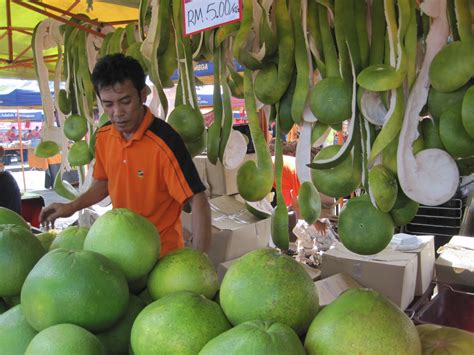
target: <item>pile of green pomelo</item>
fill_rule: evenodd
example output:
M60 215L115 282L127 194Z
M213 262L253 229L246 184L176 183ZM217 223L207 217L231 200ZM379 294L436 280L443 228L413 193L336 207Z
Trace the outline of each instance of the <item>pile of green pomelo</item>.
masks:
M62 354L276 354L467 354L474 349L474 334L462 330L432 325L415 326L401 310L377 292L366 289L349 289L329 305L321 309L314 283L300 264L292 258L273 248L257 249L241 257L229 268L219 288L216 270L206 254L187 248L181 249L160 258L159 234L148 220L126 209L114 209L99 217L90 229L72 226L56 234L47 232L35 235L22 217L7 209L0 208L0 354Z

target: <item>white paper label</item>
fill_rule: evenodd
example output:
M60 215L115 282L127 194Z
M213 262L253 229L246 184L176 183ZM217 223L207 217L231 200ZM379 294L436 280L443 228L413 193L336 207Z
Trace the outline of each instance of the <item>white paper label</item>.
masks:
M183 0L183 14L185 35L189 35L198 32L206 30L230 23L240 21L242 10L242 0Z

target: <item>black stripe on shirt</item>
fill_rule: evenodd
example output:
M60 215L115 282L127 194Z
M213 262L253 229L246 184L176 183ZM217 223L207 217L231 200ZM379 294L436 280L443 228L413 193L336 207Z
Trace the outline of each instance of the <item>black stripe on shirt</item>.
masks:
M170 149L179 164L185 178L189 186L194 194L207 190L206 189L201 180L193 161L180 135L165 121L155 117L148 130L161 139Z

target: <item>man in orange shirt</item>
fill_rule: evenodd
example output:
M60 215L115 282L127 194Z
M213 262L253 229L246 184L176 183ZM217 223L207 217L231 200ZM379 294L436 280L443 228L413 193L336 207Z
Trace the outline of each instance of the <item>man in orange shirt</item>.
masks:
M192 209L193 247L203 251L208 251L211 236L209 203L204 192L205 188L200 179L190 156L180 136L164 121L154 117L144 103L147 97L144 71L135 59L118 54L103 57L96 65L92 74L93 85L111 122L99 128L96 138L96 161L93 174L94 181L89 190L68 204L54 203L44 209L40 217L42 223L53 224L56 218L70 216L77 211L95 204L110 195L114 208L128 208L148 218L156 227L160 234L162 256L184 245L180 215L183 204L189 201Z

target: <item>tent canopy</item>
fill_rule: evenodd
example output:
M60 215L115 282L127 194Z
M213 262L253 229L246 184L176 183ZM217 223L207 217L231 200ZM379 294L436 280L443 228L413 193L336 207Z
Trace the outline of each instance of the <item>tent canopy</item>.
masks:
M19 89L15 89L8 94L0 95L0 108L3 106L16 107L20 107L41 106L42 104L41 96L39 91L27 90Z
M41 21L49 17L62 17L66 20L78 14L87 14L89 18L97 21L109 23L120 26L128 22L137 20L139 0L94 0L92 10L87 10L88 5L86 0L45 0L41 1L9 0L0 0L0 78L36 79L32 60L31 37L34 27ZM57 52L54 48L44 52L45 56L49 56L51 71L57 60Z

